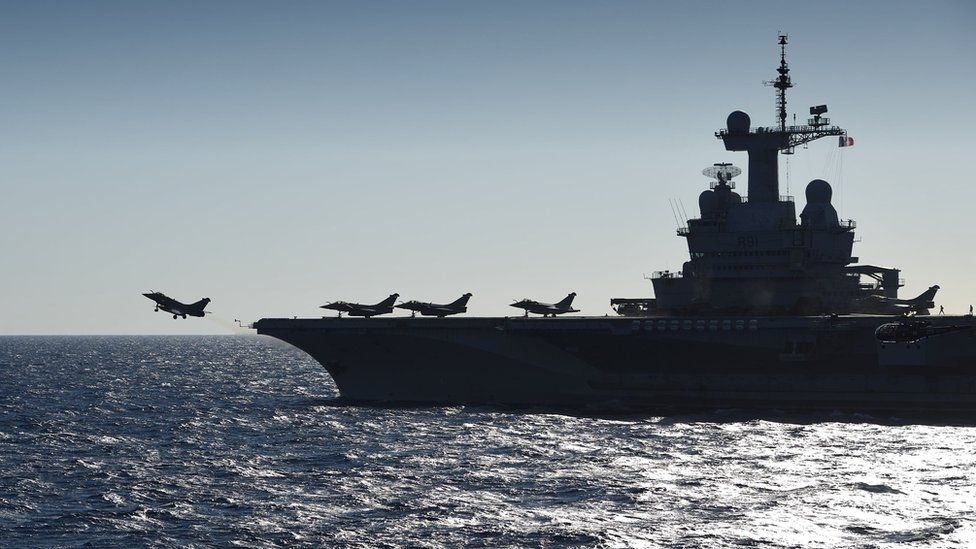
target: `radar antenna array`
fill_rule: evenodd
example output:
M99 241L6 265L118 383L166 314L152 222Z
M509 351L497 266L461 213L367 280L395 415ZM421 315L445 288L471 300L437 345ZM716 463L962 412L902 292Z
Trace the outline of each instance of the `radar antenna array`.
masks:
M717 163L712 166L705 168L702 172L704 176L723 182L727 182L742 173L741 169L729 163Z

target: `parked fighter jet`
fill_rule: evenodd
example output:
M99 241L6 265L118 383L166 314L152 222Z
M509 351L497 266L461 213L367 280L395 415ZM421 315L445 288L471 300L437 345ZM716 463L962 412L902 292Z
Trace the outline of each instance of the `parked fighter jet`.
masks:
M334 310L338 311L338 316L341 317L342 313L346 313L350 316L362 316L367 318L378 315L387 314L393 312L393 305L400 294L394 293L384 300L374 305L369 305L339 301L334 302L321 306L321 308Z
M463 313L467 311L466 305L472 294L466 293L455 301L448 304L438 304L413 300L394 306L397 308L406 309L412 311L412 317L419 313L424 316L435 316L440 318L451 315Z
M935 305L933 300L940 286L934 285L914 299L904 299L892 298L876 295L869 296L858 300L859 312L886 314L905 314L914 313L918 315L928 315Z
M156 302L155 312L162 310L173 314L174 320L178 317L187 318L187 316L202 317L206 314L205 308L211 300L208 298L204 298L197 302L192 304L185 304L171 298L159 292L153 292L141 294Z
M572 302L576 295L574 291L561 301L554 304L549 304L527 299L523 299L512 304L509 306L524 309L526 317L530 313L542 314L544 316L555 316L559 314L574 312L579 312L579 310L571 308Z

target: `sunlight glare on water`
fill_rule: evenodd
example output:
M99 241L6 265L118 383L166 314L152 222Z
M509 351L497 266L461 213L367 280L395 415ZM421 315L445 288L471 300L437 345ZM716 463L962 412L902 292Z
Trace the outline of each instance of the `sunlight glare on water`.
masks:
M900 418L834 414L817 416L768 413L762 417L727 411L668 417L639 416L593 417L479 407L371 408L343 405L328 374L305 354L262 337L0 337L0 546L130 545L374 546L831 547L974 546L976 538L972 512L976 494L976 428L961 425L926 425Z

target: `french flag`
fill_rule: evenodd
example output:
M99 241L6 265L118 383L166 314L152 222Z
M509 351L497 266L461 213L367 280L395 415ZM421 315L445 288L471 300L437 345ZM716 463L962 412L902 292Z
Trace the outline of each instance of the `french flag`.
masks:
M854 145L854 138L844 135L839 137L839 142L838 147L849 147Z

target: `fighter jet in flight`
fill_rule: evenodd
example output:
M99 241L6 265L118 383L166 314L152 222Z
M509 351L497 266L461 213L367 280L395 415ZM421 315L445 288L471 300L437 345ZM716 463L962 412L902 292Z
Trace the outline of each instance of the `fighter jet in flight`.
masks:
M329 309L338 311L338 315L341 319L342 314L346 313L350 316L360 316L368 318L372 316L387 314L393 312L393 305L400 294L394 293L384 300L374 305L369 305L339 301L326 304L319 308Z
M192 304L185 304L171 298L159 292L153 292L141 294L156 302L155 312L162 310L173 314L174 319L181 317L185 319L189 316L200 317L204 317L206 313L205 308L211 300L208 298L204 298L197 302Z
M858 312L882 314L906 314L913 313L919 315L930 315L930 309L935 307L934 298L941 286L934 285L918 296L912 299L905 299L891 298L878 295L873 295L857 300Z
M466 305L472 294L466 293L455 301L448 304L438 304L413 300L394 306L397 308L406 309L412 311L412 317L419 313L424 316L435 316L441 318L451 315L463 313L467 311Z
M542 314L544 316L550 316L554 317L559 314L578 312L580 311L572 308L572 302L576 295L574 291L561 301L554 304L543 303L528 299L523 299L512 304L509 306L524 309L526 317L530 313Z

